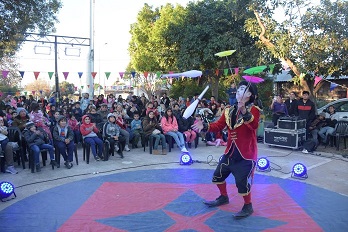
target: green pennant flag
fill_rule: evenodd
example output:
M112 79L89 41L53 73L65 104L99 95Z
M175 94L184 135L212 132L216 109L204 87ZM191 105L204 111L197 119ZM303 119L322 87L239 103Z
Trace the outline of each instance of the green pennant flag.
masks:
M108 79L111 73L112 72L105 72L106 78Z
M161 74L159 71L157 73L156 71L157 78L160 78Z
M81 89L85 88L83 87L85 86L81 86Z
M55 72L48 72L48 73L50 80L51 80L54 73Z
M273 73L275 65L276 64L271 64L270 66L269 64L270 72L271 73Z
M228 69L224 69L224 75L227 76L228 74Z

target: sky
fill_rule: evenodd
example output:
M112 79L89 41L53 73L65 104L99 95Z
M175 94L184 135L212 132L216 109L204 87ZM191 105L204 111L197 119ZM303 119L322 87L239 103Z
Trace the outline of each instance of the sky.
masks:
M129 32L131 24L136 22L136 18L138 13L146 3L154 7L158 7L167 3L179 4L185 7L190 0L127 0L123 1L115 0L95 0L94 6L95 10L94 19L94 40L95 56L94 71L98 73L95 79L95 83L99 83L103 86L109 86L113 84L119 76L119 72L124 72L130 60L128 50L128 46L131 36ZM58 14L59 23L56 24L56 31L55 35L90 38L90 0L62 0L63 5ZM51 85L54 85L54 78L50 80L47 72L54 72L55 68L54 63L54 48L52 44L50 55L37 54L33 51L35 46L49 46L26 41L17 55L17 60L19 64L19 70L25 72L21 85L23 88L26 84L36 81L33 72L40 72L39 79L43 79L49 81ZM88 62L89 48L80 46L81 50L80 57L72 56L66 56L64 51L67 45L58 45L58 66L59 82L64 81L64 77L62 72L69 72L67 79L68 82L73 83L77 86L85 85L88 68ZM111 72L109 79L105 79L105 72ZM82 78L80 79L77 72L83 72Z

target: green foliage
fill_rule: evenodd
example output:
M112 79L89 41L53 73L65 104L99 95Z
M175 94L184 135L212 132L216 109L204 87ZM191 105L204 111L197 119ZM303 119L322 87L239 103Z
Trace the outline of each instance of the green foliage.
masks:
M0 58L6 55L13 55L25 38L25 33L30 32L38 31L43 34L56 31L54 29L54 25L57 21L57 14L62 5L60 0L23 0L19 1L7 0L2 0L0 5Z
M62 98L63 96L68 97L74 94L75 90L74 85L73 83L70 83L66 81L62 81L64 82L59 83L60 94ZM56 89L55 84L52 88L53 93Z
M19 85L21 81L21 77L18 72L18 65L15 61L15 59L11 57L6 56L0 59L0 70L9 71L9 72L6 78L0 76L2 86L6 86L10 89L15 88L15 89L19 88Z

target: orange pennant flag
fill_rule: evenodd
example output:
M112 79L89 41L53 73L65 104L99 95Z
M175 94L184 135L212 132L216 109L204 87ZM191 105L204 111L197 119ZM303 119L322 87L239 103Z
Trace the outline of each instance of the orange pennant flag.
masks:
M145 71L147 72L144 72L144 75L146 79L147 79L149 72Z

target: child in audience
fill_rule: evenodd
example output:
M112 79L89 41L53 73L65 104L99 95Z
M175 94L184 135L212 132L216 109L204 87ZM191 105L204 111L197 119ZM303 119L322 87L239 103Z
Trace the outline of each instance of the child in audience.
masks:
M100 161L101 158L103 158L103 141L96 135L99 131L97 127L94 123L91 123L91 119L88 115L84 115L82 118L82 124L80 128L80 131L83 137L85 143L89 144L91 147L92 153L96 161ZM98 154L97 156L96 144L98 148Z
M138 146L137 145L143 134L143 132L141 124L141 120L139 118L139 113L135 113L133 117L135 117L134 118L131 123L131 132L133 136L132 145L133 148L138 148Z
M115 150L119 154L121 158L124 158L122 151L123 150L119 147L117 142L121 140L120 133L120 127L115 123L116 119L115 115L111 113L110 113L107 115L107 119L108 121L105 128L105 134L106 138L110 143L110 154L113 154ZM125 139L123 139L124 141L122 142L125 142Z
M33 122L29 121L26 125L26 128L23 133L25 140L32 151L34 154L34 158L36 167L36 171L39 172L41 171L39 156L40 156L40 150L47 149L49 152L50 158L51 160L50 165L59 167L55 160L54 151L53 146L49 144L49 138L47 133L40 127L37 128Z
M74 134L75 143L77 144L78 143L82 142L82 136L80 130L80 122L78 122L75 116L76 115L72 113L71 112L70 117L68 120L68 124L71 128Z

